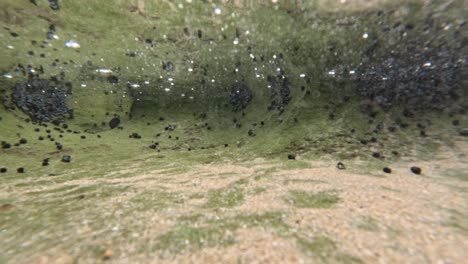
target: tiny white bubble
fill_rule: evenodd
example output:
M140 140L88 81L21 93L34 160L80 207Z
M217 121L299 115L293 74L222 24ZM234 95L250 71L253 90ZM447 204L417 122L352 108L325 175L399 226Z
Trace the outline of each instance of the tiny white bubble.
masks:
M362 37L363 39L367 39L369 36L367 32L363 34Z
M300 77L303 78L307 75L304 74L300 74Z

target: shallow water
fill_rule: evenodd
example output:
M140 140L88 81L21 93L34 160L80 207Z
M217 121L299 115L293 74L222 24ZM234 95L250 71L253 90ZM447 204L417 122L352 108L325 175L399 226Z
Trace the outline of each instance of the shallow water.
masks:
M464 1L363 1L359 0L269 1L169 1L165 0L103 1L92 0L32 1L1 0L0 5L0 92L2 99L0 110L0 249L0 263L98 262L103 259L119 262L370 262L460 262L465 258L468 178L466 160L468 127L466 75L467 35Z

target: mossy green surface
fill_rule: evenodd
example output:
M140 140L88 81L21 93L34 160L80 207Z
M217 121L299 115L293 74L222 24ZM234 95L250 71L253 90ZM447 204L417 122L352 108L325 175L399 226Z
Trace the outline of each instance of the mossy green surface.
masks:
M294 190L290 192L290 196L284 199L294 206L300 208L329 208L340 201L339 197L336 193L336 191L330 191L314 193L307 192L307 191Z
M207 219L205 213L237 209L248 199L270 193L268 187L255 185L275 179L291 187L297 184L311 185L323 183L305 179L281 179L286 170L312 169L312 160L325 161L333 165L342 160L351 172L382 177L381 168L404 157L412 161L433 159L440 148L447 146L456 148L459 129L450 125L453 118L459 118L463 127L468 123L462 114L451 118L447 113L427 113L412 119L401 117L401 109L397 108L390 112L379 111L371 125L362 102L346 82L331 87L327 73L336 64L354 66L369 43L363 41L361 32L377 22L394 23L392 16L376 17L378 8L342 10L330 2L322 5L317 1L306 1L300 9L293 11L282 2L276 9L260 1L253 3L254 8L238 8L230 2L223 6L222 16L215 16L210 1L195 1L181 9L172 1L146 1L144 13L135 12L135 1L62 0L59 12L50 11L47 1L38 1L37 8L28 1L2 0L0 4L0 73L12 73L13 79L0 79L0 96L9 95L14 84L27 79L14 73L15 64L44 66L46 79L65 72L65 80L73 84L73 93L66 103L75 110L75 119L64 120L76 134L54 130L55 126L49 123L47 127L25 121L27 117L19 109L7 110L0 106L0 139L14 144L24 137L28 144L0 150L0 167L7 167L9 172L0 174L0 204L13 204L15 209L0 213L0 262L13 260L25 261L27 255L37 256L49 248L67 251L78 262L97 261L107 247L128 243L138 248L133 254L139 254L142 249L173 252L182 249L189 251L206 247L225 247L237 242L235 235L225 234L246 227L273 229L277 235L296 241L306 253L310 253L325 262L324 256L343 263L359 263L359 259L337 252L338 244L325 236L312 240L291 236L292 227L286 224L279 212L222 216L216 220ZM177 177L191 172L199 165L246 164L257 158L265 159L272 166L260 169L250 178L238 177L238 173L212 173L211 178L236 179L226 186L187 193L170 191L167 186L186 186L194 183L199 175L179 183ZM290 81L291 100L280 120L277 111L267 111L271 97L266 76L276 73L278 67L285 69ZM338 193L293 190L281 202L299 208L331 208L340 201ZM253 100L243 112L231 112L228 95L235 82L243 80L253 91ZM139 221L154 214L174 224L147 241L134 238L131 230L145 230L148 225ZM418 27L426 11L421 4L415 2L401 19ZM410 124L409 128L375 134L371 130L377 123L392 124L398 118ZM56 25L59 39L49 41L52 46L40 47L50 24ZM464 232L466 228L462 213L454 213L447 224ZM335 26L341 17L359 17L362 27ZM119 79L119 84L108 83L107 76L95 72L99 68L111 69ZM121 117L121 129L110 129L108 123L114 115ZM420 137L416 128L418 122L426 124L429 137ZM203 213L177 218L190 205ZM82 46L78 51L64 46L66 40L76 40ZM467 181L464 173L453 170L446 177ZM336 52L342 56L326 56L332 43L338 43ZM382 9L396 9L399 2L388 1ZM376 137L378 143L363 145L359 140ZM166 62L174 63L174 71L165 71L161 65ZM285 56L276 63L265 63L281 53ZM63 155L72 155L71 163L60 162ZM446 18L461 16L453 7ZM370 154L378 150L384 158L375 159ZM64 150L57 150L53 141L61 141ZM297 154L298 160L288 161L287 154ZM147 147L157 141L160 152ZM141 139L128 138L131 133L141 134ZM164 130L169 123L176 127L174 131ZM235 45L236 31L240 31L239 44ZM51 159L48 166L40 165L45 158ZM10 30L19 33L18 39L11 37ZM249 47L258 61L253 61L248 52ZM25 173L16 173L18 167L25 167ZM375 228L366 221L364 229ZM248 136L248 129L253 129L255 136ZM153 46L144 42L151 38ZM174 215L160 215L175 211ZM234 118L241 127L235 127ZM31 49L35 56L27 55ZM197 30L203 31L200 39Z
M238 187L234 187L232 188L226 188L215 190L209 191L207 195L208 201L204 206L207 208L228 208L237 206L242 204L244 200L244 193L242 188Z

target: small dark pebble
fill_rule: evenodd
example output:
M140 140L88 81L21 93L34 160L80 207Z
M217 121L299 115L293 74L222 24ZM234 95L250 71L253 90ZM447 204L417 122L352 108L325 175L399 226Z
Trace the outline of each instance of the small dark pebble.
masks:
M39 140L41 141L45 139L44 138L43 136L39 136L38 139Z
M380 158L381 156L379 152L373 152L372 155L374 158Z
M86 139L86 137L87 136L83 135L82 134L81 139Z
M420 175L422 172L421 168L414 166L412 168L411 166L411 171L415 174L416 174Z
M460 121L458 120L453 120L452 123L453 126L459 126L460 125Z
M346 169L345 165L341 162L338 162L336 167L341 170L342 170Z
M67 163L71 162L71 156L67 155L64 155L61 160L63 162Z
M49 4L51 9L56 11L60 9L58 2L58 0L49 0Z
M119 83L119 79L118 77L114 75L111 75L107 77L107 81L110 83L115 84Z
M82 194L78 196L78 199L83 199L86 197L84 196L86 195Z
M461 130L459 134L462 136L466 136L464 137L468 136L468 128L464 128L466 129Z
M7 172L7 168L0 168L0 173L6 173Z
M131 133L133 134L129 135L129 138L140 139L141 139L141 135L140 135L137 133Z
M296 159L296 155L294 154L288 154L288 159L291 160L295 160Z
M114 117L109 123L110 128L113 129L119 125L120 123L120 119L116 117Z
M3 149L7 149L11 148L11 144L6 142L2 142L2 147Z
M386 167L384 167L383 170L383 172L387 173L391 173L392 171L390 168Z
M17 173L24 173L25 171L26 170L22 167L18 168L17 169Z

